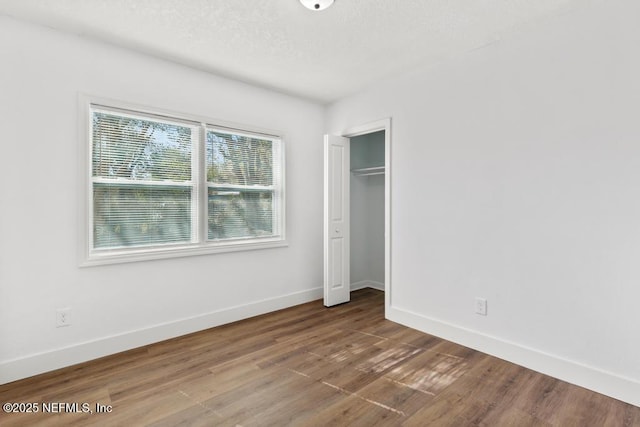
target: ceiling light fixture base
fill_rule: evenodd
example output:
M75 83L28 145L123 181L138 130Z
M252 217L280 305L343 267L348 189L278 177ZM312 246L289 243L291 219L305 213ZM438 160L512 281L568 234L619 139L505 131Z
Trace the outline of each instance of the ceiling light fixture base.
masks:
M305 6L307 8L314 11L320 11L325 9L329 7L333 4L335 0L300 0L301 4Z

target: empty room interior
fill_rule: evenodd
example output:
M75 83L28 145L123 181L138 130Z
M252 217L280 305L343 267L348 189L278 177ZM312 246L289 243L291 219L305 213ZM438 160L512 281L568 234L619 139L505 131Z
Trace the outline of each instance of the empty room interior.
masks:
M636 0L459 1L437 0L157 0L0 0L0 124L3 156L0 171L0 415L1 425L166 425L640 426L640 3Z

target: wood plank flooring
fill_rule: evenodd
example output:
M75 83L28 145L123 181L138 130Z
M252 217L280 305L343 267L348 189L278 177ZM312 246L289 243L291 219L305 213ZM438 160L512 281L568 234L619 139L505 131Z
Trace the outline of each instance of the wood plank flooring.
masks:
M318 301L219 327L0 386L0 402L37 402L41 408L38 414L0 413L0 426L13 426L377 426L640 426L640 408L604 396L397 324L384 319L384 295L379 291L365 289L353 293L351 303L327 309ZM43 403L78 403L80 413L43 413ZM113 406L110 413L96 413L95 403ZM81 413L82 403L88 403L93 413Z

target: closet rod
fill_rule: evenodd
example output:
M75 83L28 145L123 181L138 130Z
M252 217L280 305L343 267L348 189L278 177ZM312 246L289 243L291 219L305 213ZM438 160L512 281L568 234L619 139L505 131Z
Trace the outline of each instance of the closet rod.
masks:
M351 170L352 174L356 176L380 175L385 173L385 167L383 166L380 166L376 167L360 168Z

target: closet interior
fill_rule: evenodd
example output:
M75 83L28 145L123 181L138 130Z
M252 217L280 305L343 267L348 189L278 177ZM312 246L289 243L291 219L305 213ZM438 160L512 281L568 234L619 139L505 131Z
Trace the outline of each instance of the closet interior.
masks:
M385 130L375 132L350 138L350 167L351 171L350 188L350 274L351 290L370 287L384 291L385 271L384 235L385 223Z

